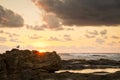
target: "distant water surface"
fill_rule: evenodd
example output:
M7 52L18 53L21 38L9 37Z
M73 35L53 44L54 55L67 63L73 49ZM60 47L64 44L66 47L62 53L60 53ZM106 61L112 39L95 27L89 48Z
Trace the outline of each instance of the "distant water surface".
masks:
M79 59L92 60L97 60L102 58L103 59L107 59L120 61L120 54L118 53L95 53L97 54L93 53L61 53L60 55L63 60L75 59Z

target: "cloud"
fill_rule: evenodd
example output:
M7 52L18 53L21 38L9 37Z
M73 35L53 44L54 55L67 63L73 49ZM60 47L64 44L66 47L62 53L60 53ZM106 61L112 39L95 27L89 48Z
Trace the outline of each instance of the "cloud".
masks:
M87 30L85 36L87 38L91 38L100 37L104 39L108 39L107 32L109 32L105 29L99 31L95 30L91 31Z
M107 34L107 30L105 28L104 30L100 31L101 36L103 36Z
M0 37L0 43L2 43L7 41L5 37Z
M43 20L44 20L46 24L46 28L56 30L63 30L63 28L62 28L58 19L54 14L47 14L49 13L43 15Z
M33 39L39 39L43 37L36 34L33 35L28 38Z
M2 30L0 30L0 33L4 33L4 31Z
M119 43L116 43L118 42L113 41L107 45L112 46L113 46Z
M74 28L68 28L65 30L70 31L74 31Z
M5 32L6 31L2 32L7 35L9 35L7 36L11 38L14 37L20 37L20 35L15 33Z
M64 37L70 37L70 35L64 35Z
M24 43L16 38L15 39L11 38L10 40L11 42L20 43Z
M88 38L95 38L95 36L86 34L85 37Z
M24 21L22 17L19 15L15 13L11 10L4 8L0 5L0 27L4 27L2 26L7 27L22 27L24 25Z
M26 28L29 29L39 31L44 31L46 29L55 30L56 31L63 30L65 29L61 27L57 27L49 26L46 24L42 24L44 25L36 25L34 26L30 25L26 25Z
M63 38L67 41L71 41L73 40L69 37L68 37Z
M56 15L56 17L60 20L58 21L63 23L62 24L66 25L70 25L70 26L74 25L83 26L100 26L104 25L108 26L119 25L120 23L120 1L118 0L33 0L33 1L36 5L37 6L42 9L43 9L48 13L52 13Z
M11 34L15 37L19 37L20 35L15 33Z
M34 26L30 25L26 25L27 30L28 29L35 30L39 30L43 31L46 26L47 25L40 25L42 26L36 25Z
M103 39L108 39L108 36L104 36Z
M59 39L61 38L51 36L48 40L51 41L62 41L60 42L68 41L72 41L72 39L70 35L63 35L63 39Z
M52 41L60 41L60 39L56 37L52 37L52 36L47 40Z
M87 29L87 33L85 35L86 38L94 38L98 35L99 35L98 31L94 30L95 31L88 31Z
M70 35L64 35L64 39L67 41L72 41L72 39Z
M116 39L120 39L120 37L116 36L112 36L111 38Z
M94 30L95 31L88 31L87 29L87 33L91 34L92 35L98 35L98 31Z
M98 38L97 37L96 41L98 44L102 44L106 41L105 40Z

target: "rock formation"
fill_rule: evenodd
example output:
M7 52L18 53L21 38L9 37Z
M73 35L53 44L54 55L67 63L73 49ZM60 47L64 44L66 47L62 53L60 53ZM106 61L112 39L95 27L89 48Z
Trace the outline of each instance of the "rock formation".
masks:
M35 78L36 76L40 77L39 75L42 73L48 73L53 72L60 69L61 67L61 60L59 56L57 55L55 51L53 52L47 52L41 53L37 51L33 50L34 51L26 50L22 50L14 49L10 51L5 51L7 52L1 55L0 56L0 80L38 80L36 79ZM37 79L39 80L41 79ZM33 78L35 79L32 79Z

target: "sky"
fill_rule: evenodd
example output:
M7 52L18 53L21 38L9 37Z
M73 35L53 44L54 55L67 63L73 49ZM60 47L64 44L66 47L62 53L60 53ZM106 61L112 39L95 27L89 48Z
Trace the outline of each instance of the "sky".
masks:
M26 49L44 51L56 51L59 53L120 53L120 1L118 0L0 0L0 53L2 53L13 48L16 48L17 45L20 45L20 49Z

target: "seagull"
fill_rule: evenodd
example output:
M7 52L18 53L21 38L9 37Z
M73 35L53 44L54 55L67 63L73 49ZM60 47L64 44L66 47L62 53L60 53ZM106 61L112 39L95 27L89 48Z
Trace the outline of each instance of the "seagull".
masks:
M16 48L20 48L19 44Z

